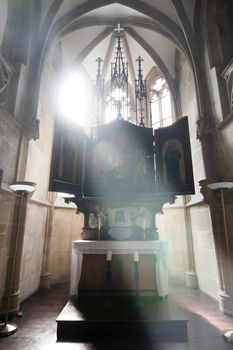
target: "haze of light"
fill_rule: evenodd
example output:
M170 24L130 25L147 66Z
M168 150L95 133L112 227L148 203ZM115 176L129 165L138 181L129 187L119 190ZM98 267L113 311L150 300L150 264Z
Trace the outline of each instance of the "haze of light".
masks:
M87 85L85 81L82 76L77 73L73 73L66 77L65 77L58 90L58 105L59 111L65 118L70 119L84 127L87 114L87 108L88 96Z

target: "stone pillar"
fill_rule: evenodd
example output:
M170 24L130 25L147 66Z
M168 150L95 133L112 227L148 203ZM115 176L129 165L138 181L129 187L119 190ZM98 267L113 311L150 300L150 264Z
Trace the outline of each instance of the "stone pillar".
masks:
M233 214L233 190L225 188L213 190L208 187L209 183L207 180L202 180L200 183L203 196L210 206L210 210L212 222L216 254L219 279L219 307L221 312L227 315L233 316Z
M7 314L12 316L19 314L20 300L20 291L19 291L20 273L24 235L25 221L26 211L28 196L28 192L22 192L18 197L15 208L14 218L14 222L11 241L7 269L6 285L5 292L2 303L2 312L4 315Z
M197 276L195 268L195 262L194 255L193 242L191 226L190 209L186 207L184 207L185 224L186 232L187 250L188 266L188 270L186 273L186 286L190 288L197 289L198 287L198 283ZM184 204L186 204L186 200L184 200Z
M42 271L40 279L40 288L43 289L50 289L51 285L50 261L51 241L52 235L53 221L54 209L54 205L56 197L56 194L52 193L48 193L48 200L51 204L51 207L48 207L47 211L46 224L45 232L44 249L43 256Z

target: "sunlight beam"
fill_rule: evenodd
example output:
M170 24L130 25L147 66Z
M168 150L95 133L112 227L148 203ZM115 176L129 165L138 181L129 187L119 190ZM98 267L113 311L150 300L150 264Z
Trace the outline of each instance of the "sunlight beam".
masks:
M75 122L84 127L87 120L88 93L87 84L83 77L76 72L69 75L64 78L60 85L58 89L57 99L57 103L59 111L64 117Z

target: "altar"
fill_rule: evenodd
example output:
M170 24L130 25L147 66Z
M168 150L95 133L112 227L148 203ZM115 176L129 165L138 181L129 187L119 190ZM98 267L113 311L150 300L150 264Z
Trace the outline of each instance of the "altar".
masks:
M167 242L159 240L159 234L156 224L156 213L163 213L163 204L174 203L177 195L193 194L194 190L188 121L187 117L180 118L172 125L154 130L150 124L149 105L147 100L146 83L142 80L141 60L140 56L137 61L140 78L135 81L136 116L128 115L129 108L125 108L125 100L121 98L112 105L111 112L116 111L115 119L108 123L100 111L86 129L67 121L60 117L55 118L53 150L49 191L67 193L64 197L66 203L73 203L84 216L84 223L80 234L81 240L73 241L71 267L70 300L58 320L58 338L64 339L90 335L103 337L107 334L125 334L128 338L129 332L134 337L150 325L152 335L165 336L169 334L177 335L182 327L181 334L187 335L186 320L178 320L176 312L171 314L171 307L166 297L168 293ZM111 97L118 89L128 101L128 69L121 52L121 33L117 33L116 62L111 65ZM98 59L98 72L100 73L100 59ZM140 110L140 121L137 114Z
M187 318L169 297L164 298L168 293L168 288L167 261L166 257L167 249L167 242L158 240L149 241L142 241L78 240L73 242L70 293L71 297L57 319L57 337L58 341L89 341L95 339L105 339L113 336L115 338L124 337L124 339L157 339L160 341L187 341ZM143 257L152 257L157 289L159 297L153 297L141 296L137 298L137 293L132 297L115 297L109 294L92 297L82 297L79 293L80 282L81 282L85 257L87 261L91 260L92 256L102 257L106 270L109 262L113 265L116 263L115 258L119 256L128 257L131 262L132 270L135 263L139 268L139 274L144 275L148 273L141 264ZM100 271L97 266L90 263L92 267L92 283Z
M103 255L103 262L106 260L108 255L111 254L112 265L114 265L114 256L121 256L128 255L129 259L132 263L132 274L133 272L133 264L136 256L139 267L139 277L140 274L145 276L151 268L154 274L151 278L155 280L158 296L163 297L168 294L168 285L167 262L167 242L158 240L136 241L109 241L99 240L94 241L88 240L77 240L73 242L72 252L71 273L70 292L70 296L74 296L78 297L79 291L79 285L82 273L83 263L83 259L85 255L91 256L92 255ZM95 270L96 264L92 266L93 270L92 275L96 275L100 269ZM151 257L149 264L152 266L148 266L148 260L144 260L149 257ZM98 277L105 279L104 273ZM94 279L92 277L92 285Z

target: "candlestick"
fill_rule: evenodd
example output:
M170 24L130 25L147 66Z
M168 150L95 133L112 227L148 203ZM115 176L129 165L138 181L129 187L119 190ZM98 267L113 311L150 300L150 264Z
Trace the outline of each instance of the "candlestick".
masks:
M145 241L146 237L146 221L144 217L143 219L143 238Z
M100 240L100 235L101 221L100 216L98 216L98 240Z
M0 188L1 188L3 176L3 169L0 168Z
M139 252L138 251L134 251L134 257L133 255L134 261L135 262L139 262Z
M146 221L144 216L143 221L143 229L145 232L146 228Z
M138 251L134 251L134 264L133 262L134 268L134 272L135 290L135 297L133 305L133 307L140 308L143 306L139 297L139 253Z
M111 308L112 306L111 297L110 299L111 289L112 269L112 251L110 250L107 251L106 262L106 280L107 288L106 293L107 291L107 297L104 302L103 306L106 308Z
M112 251L110 250L107 251L107 255L106 259L107 261L111 261L112 259Z

